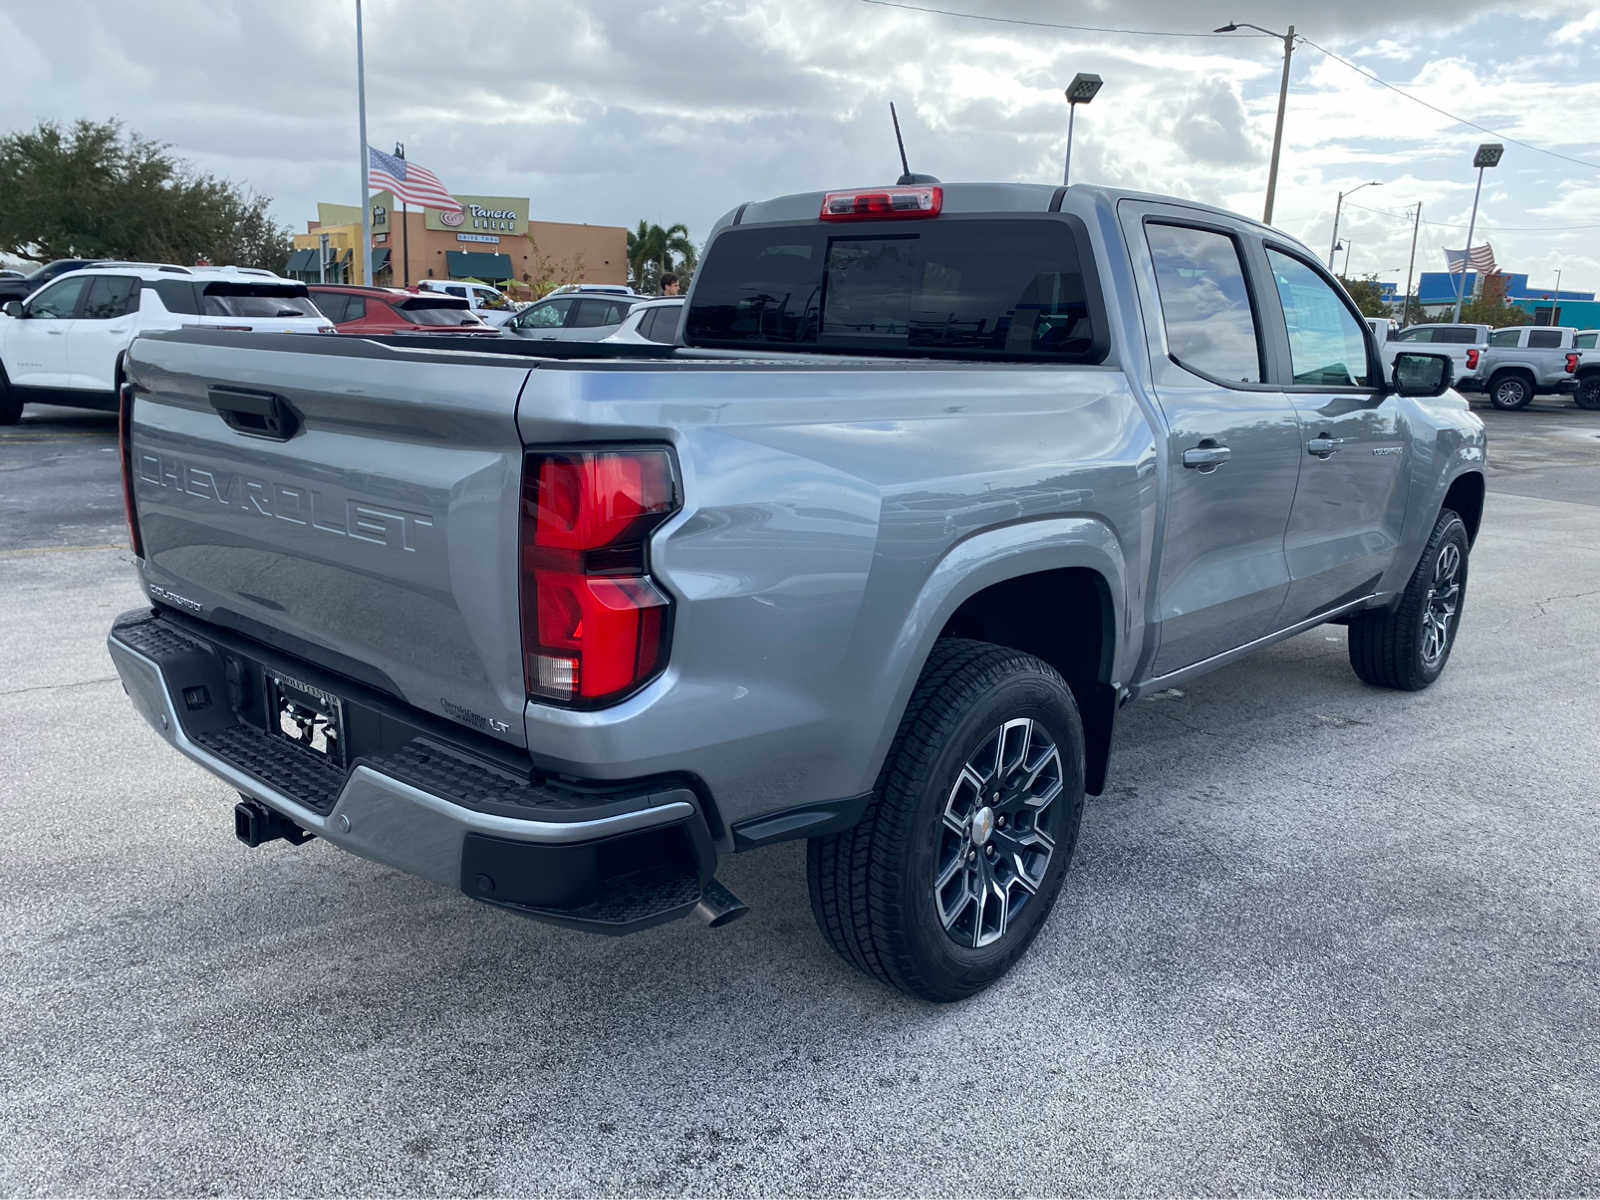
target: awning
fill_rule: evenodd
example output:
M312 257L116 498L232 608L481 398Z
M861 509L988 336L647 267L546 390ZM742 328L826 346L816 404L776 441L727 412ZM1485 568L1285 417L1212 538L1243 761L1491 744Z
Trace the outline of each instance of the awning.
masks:
M317 267L317 250L313 249L295 250L289 258L286 269L287 274L315 271Z
M500 282L510 280L515 272L510 255L478 252L446 251L448 275L456 279L475 278L487 281Z
M389 248L373 248L372 253L372 269L375 275L389 267L391 252Z

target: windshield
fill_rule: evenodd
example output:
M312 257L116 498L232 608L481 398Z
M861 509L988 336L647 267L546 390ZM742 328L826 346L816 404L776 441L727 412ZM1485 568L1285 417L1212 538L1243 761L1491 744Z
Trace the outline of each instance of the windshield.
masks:
M405 319L420 325L447 327L462 326L481 326L482 322L474 315L464 301L450 301L440 297L405 301L397 306Z
M725 230L717 239L698 278L685 326L685 342L690 345L835 350L847 352L974 358L1042 358L1058 361L1099 361L1104 353L1092 319L1085 274L1067 219L956 219L909 224L885 221L845 227L817 224Z
M261 318L321 317L321 313L317 310L304 286L286 285L218 283L206 285L204 292L205 315Z

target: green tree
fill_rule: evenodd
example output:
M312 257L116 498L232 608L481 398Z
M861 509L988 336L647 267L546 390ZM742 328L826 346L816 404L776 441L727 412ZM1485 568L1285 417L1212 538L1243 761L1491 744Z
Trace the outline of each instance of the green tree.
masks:
M293 246L288 230L270 220L268 199L214 176L199 173L160 143L123 130L120 122L79 120L68 128L46 121L31 130L0 136L0 251L40 260L68 257L131 259L189 264L201 259L214 263L282 269Z
M637 228L627 233L627 253L630 283L639 291L653 291L662 274L672 273L685 277L692 273L696 263L696 251L686 226L680 223L664 228L641 219Z
M1364 317L1388 317L1390 313L1389 307L1382 298L1380 283L1375 276L1371 275L1356 279L1338 277Z

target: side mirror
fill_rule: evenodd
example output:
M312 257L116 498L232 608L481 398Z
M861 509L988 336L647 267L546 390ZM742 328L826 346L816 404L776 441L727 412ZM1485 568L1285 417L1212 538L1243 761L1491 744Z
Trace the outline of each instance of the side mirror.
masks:
M4 311L7 316L20 319L25 315L23 305L20 300L10 300L4 304Z
M1416 352L1401 352L1394 360L1391 378L1391 390L1401 396L1428 398L1442 395L1453 383L1453 361L1448 355Z

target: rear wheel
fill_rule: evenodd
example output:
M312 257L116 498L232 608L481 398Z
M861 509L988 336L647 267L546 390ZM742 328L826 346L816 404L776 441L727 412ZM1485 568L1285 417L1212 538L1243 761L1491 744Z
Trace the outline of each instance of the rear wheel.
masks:
M1367 684L1403 690L1422 690L1439 677L1448 661L1459 628L1467 587L1469 543L1465 524L1455 512L1446 508L1440 513L1426 547L1398 604L1387 610L1364 613L1351 621L1348 630L1348 654L1355 673Z
M1586 410L1595 411L1600 410L1600 371L1589 375L1579 380L1574 399L1578 407Z
M4 370L0 367L0 425L12 425L19 422L23 407L23 401L10 386Z
M1533 398L1533 385L1528 377L1515 373L1498 375L1489 382L1489 393L1491 402L1495 408L1507 411L1520 409L1528 405Z
M919 998L943 1002L967 997L999 979L1026 951L1055 903L1076 842L1084 800L1084 737L1071 689L1051 667L1031 655L981 642L947 639L938 643L923 672L879 778L872 807L856 828L809 842L808 878L813 908L822 932L840 954L866 973Z

